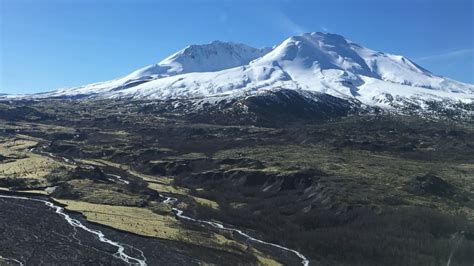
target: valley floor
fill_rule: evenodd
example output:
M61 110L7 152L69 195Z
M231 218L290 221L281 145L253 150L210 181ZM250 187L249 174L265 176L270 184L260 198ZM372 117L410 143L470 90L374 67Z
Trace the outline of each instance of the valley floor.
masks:
M149 265L158 264L194 264L203 263L226 264L300 265L304 262L299 253L313 265L472 265L474 245L474 129L473 124L438 120L431 121L414 117L380 116L353 116L317 123L297 123L286 126L263 127L254 125L206 124L172 113L145 113L142 107L147 103L58 101L0 103L0 195L25 195L50 201L65 207L65 211L83 223L130 247L129 255L139 256L136 249L141 250ZM80 241L71 238L75 230L43 203L0 198L1 250L2 260L15 264L14 259L24 263L119 262L110 247L93 241L93 236L81 232ZM182 211L189 219L182 219L176 210ZM216 224L221 224L234 230L225 230ZM264 241L254 241L244 235ZM48 237L46 244L38 245Z

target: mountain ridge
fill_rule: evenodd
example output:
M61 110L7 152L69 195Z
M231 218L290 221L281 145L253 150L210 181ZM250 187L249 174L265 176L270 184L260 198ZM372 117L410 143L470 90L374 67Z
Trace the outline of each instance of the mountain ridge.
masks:
M308 91L326 94L343 99L351 99L368 106L399 111L408 105L415 106L422 111L426 109L427 103L432 101L444 103L448 107L459 103L472 105L474 98L474 85L456 81L434 74L404 56L388 54L366 48L337 34L315 32L290 37L272 48L254 48L244 44L216 41L201 45L190 45L166 58L160 62L137 70L124 77L111 81L91 84L85 86L26 96L30 98L62 98L159 100L174 99L189 99L222 97L228 100L263 94L267 91L277 91L283 89L294 90L298 92ZM468 107L466 111L470 116L473 112Z

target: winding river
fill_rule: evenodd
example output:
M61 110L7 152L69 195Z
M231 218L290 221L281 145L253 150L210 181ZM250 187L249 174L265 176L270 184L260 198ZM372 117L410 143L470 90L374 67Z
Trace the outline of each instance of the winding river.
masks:
M0 254L0 259L6 261L11 261L15 263L16 263L21 266L25 265L24 263L16 259L12 258L8 258L2 257Z
M125 253L125 245L111 240L106 237L101 231L88 228L78 220L71 217L64 212L64 208L57 205L49 201L38 199L20 196L0 195L0 198L6 198L24 200L40 202L44 203L47 206L55 210L56 213L64 218L68 223L70 225L76 229L81 229L98 237L99 241L107 244L117 248L116 253L112 254L115 257L130 265L146 266L146 259L142 251L136 248L133 248L141 254L141 258L133 257ZM21 265L23 265L22 261L13 260ZM11 260L11 259L5 258Z
M0 197L12 198L28 200L40 201L44 203L48 206L56 210L56 213L63 216L71 226L82 229L99 237L100 241L108 244L117 247L117 251L114 256L131 265L139 265L141 266L146 265L146 259L142 251L137 249L142 255L142 258L136 258L126 254L123 244L118 243L106 238L101 231L89 229L77 220L72 218L64 212L64 208L56 205L48 201L24 197L10 196L4 196L0 195ZM238 229L227 227L220 223L197 219L184 215L182 210L173 207L172 210L175 214L177 218L200 224L205 224L218 229L236 233L245 238L246 240L276 248L294 254L300 259L303 266L309 266L309 260L301 253L295 250L276 244L257 239ZM40 149L33 148L28 151L35 152L72 164L77 164L73 159L69 159L57 156L51 153L45 152ZM112 174L106 174L110 177L121 183L128 185L130 183L126 179L118 175ZM173 206L178 202L178 199L173 197L166 197L163 203Z
M233 232L235 232L242 236L248 240L262 244L274 247L294 254L300 258L302 265L307 266L309 265L309 261L304 255L297 251L277 244L266 242L262 240L253 237L242 231L238 229L226 227L220 223L203 220L195 219L191 217L184 215L182 210L176 208L172 208L173 212L175 213L178 218L196 223L209 225L217 229ZM172 203L177 202L177 198L167 197L164 203Z

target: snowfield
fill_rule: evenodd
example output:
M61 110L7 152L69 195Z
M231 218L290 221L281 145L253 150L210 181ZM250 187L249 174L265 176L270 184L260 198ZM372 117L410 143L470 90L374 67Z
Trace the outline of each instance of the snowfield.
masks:
M157 64L145 67L119 79L84 86L25 96L7 96L10 97L46 98L53 97L159 99L222 97L229 98L242 97L264 91L284 89L325 93L344 99L355 99L368 106L378 106L384 108L393 108L393 102L416 101L423 108L423 101L446 101L458 103L473 103L474 95L474 85L458 82L432 73L403 56L382 53L361 46L339 35L319 32L290 37L272 49L268 48L257 49L243 44L229 43L216 41L209 44L189 46L165 59Z

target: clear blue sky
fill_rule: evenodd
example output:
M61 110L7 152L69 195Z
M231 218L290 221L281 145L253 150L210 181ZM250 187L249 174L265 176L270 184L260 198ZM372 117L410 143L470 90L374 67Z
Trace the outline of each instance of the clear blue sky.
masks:
M74 0L0 0L0 93L28 93L86 84L120 77L140 67L161 61L164 57L190 44L200 44L216 40L240 42L258 47L274 45L293 35L313 31L327 31L340 34L366 47L385 52L405 55L435 73L469 83L474 83L474 11L473 0L378 0L272 1L232 1L226 0L214 1Z

